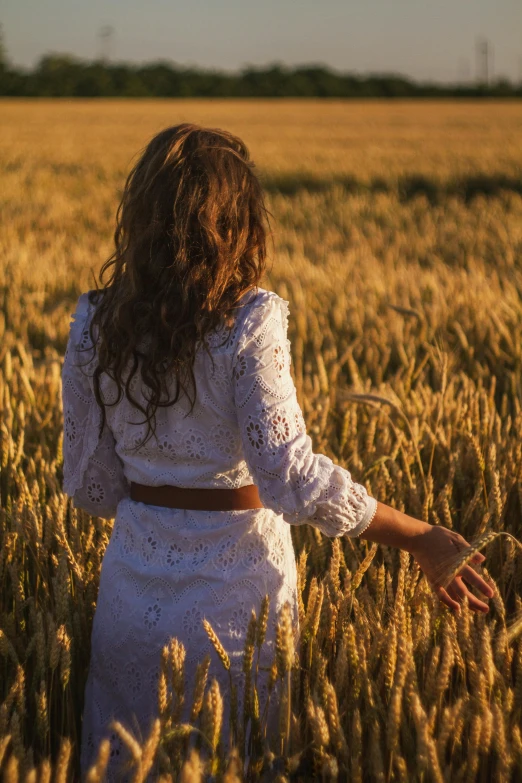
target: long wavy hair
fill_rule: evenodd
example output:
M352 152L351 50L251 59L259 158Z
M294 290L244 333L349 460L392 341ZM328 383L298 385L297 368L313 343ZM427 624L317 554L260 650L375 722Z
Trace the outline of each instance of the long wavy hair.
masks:
M124 395L146 417L139 423L148 425L145 442L155 432L157 408L175 405L183 391L190 400L192 412L196 399L196 384L193 367L199 344L209 353L206 336L215 329L234 326L233 309L242 295L259 284L266 267L266 241L270 223L262 189L245 143L229 132L186 123L164 129L149 142L128 176L117 212L117 225L114 235L115 250L100 270L100 284L90 295L90 301L96 304L90 326L90 337L98 356L93 378L95 397L102 411L101 432L106 420L105 405L100 388L100 374L105 373L117 384L118 398L109 404L117 404ZM131 383L137 372L141 378L145 407L133 396Z

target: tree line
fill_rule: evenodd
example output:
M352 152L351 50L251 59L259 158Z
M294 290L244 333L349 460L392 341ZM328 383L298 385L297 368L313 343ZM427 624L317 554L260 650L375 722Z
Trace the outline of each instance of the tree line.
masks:
M33 70L14 67L0 58L0 95L24 97L147 97L156 98L237 97L384 98L483 97L522 98L522 84L514 84L504 78L489 84L458 84L420 83L399 75L389 74L363 76L338 72L323 66L286 67L278 63L264 68L247 67L237 73L232 73L181 66L163 61L137 65L133 64L83 60L69 55L50 54L41 58Z

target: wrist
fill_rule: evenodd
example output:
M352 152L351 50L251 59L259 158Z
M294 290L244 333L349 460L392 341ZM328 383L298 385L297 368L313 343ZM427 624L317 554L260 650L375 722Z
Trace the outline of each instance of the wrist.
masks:
M376 512L373 520L367 529L362 533L360 537L377 543L402 549L413 555L423 538L433 526L425 522L409 516L385 504L378 502Z
M405 544L401 547L410 554L414 556L418 547L422 542L424 537L434 526L423 521L408 517L407 519L412 523L410 527L411 532L409 532L405 540Z

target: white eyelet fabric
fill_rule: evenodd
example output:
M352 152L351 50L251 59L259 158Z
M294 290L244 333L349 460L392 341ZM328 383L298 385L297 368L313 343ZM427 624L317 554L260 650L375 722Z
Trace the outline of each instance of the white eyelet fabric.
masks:
M86 689L82 742L82 772L87 770L112 718L120 720L140 738L145 737L157 712L157 680L161 650L169 638L175 636L186 646L185 670L188 699L181 719L188 721L196 664L209 652L211 659L209 677L216 676L226 694L230 680L204 630L202 618L209 620L231 658L233 679L242 690L241 664L246 630L252 608L259 614L261 600L267 592L271 599L267 638L259 665L269 668L273 658L277 616L285 600L291 603L297 641L299 633L295 558L289 525L312 524L329 537L360 535L372 521L377 505L362 486L353 481L349 472L324 455L313 452L291 374L291 352L288 337L288 301L258 286L241 297L232 331L221 329L209 338L210 357L201 345L194 366L197 395L193 412L183 396L173 407L158 409L156 435L137 449L147 430L141 413L125 398L106 408L107 422L102 437L98 437L100 414L90 377L96 361L88 329L94 306L83 293L73 316L62 376L64 424L64 491L73 497L75 505L97 516L116 519L103 561L92 635L91 662ZM155 486L168 484L200 488L257 485L265 508L241 511L196 511L153 506L129 500L129 481ZM115 739L107 780L124 780L125 750ZM118 400L114 384L105 374L100 382L105 403ZM265 702L267 671L261 668L258 681L261 709ZM142 402L146 401L135 377L132 392ZM276 725L276 700L272 696L270 719ZM225 697L225 718L228 722L229 704Z

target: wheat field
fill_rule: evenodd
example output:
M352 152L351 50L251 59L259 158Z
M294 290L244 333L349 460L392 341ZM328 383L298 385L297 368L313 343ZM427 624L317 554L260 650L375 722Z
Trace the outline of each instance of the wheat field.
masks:
M158 719L150 736L139 743L122 724L114 728L132 752L131 780L192 781L408 781L465 783L522 780L522 301L522 104L514 102L166 101L2 101L0 107L1 232L0 237L0 454L0 773L5 781L78 781L79 741L91 627L101 562L113 523L76 511L61 490L61 365L73 306L110 253L115 209L131 161L155 131L188 120L237 132L252 150L273 217L270 273L262 284L289 300L293 375L313 447L349 469L376 498L429 522L454 528L487 557L480 571L496 590L487 614L472 613L465 602L457 616L439 601L410 554L361 540L327 539L310 526L292 527L299 576L301 641L295 650L287 614L282 611L271 681L282 680L280 735L268 748L264 741L263 707L255 691L257 646L263 643L266 602L253 613L245 646L246 711L238 717L238 750L225 757L222 740L230 729L221 722L223 694L203 660L195 694L183 690L184 649L175 638L164 652ZM88 781L102 781L112 747L105 741ZM192 701L192 724L180 724L175 715L183 697ZM442 563L440 579L448 581L463 562ZM249 736L250 764L245 775L242 762ZM208 628L226 668L228 655Z

